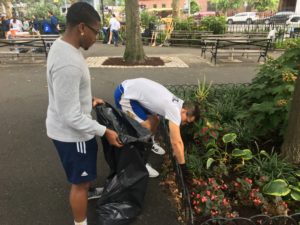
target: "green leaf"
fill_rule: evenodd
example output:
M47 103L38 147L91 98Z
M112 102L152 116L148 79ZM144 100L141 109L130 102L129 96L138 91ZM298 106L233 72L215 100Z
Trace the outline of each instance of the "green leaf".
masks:
M234 133L227 133L229 134L225 134L222 139L224 143L229 143L234 141L237 137L238 136Z
M217 147L215 139L211 139L206 145L206 149L215 148Z
M260 154L270 159L270 155L264 150L262 150L261 149Z
M213 158L209 158L207 161L206 166L207 169L209 169L211 165L215 160Z
M251 150L249 149L239 150L241 149L234 149L232 152L232 156L236 157L240 157L246 160L249 160L253 158L253 156Z
M300 192L292 190L290 195L291 195L292 198L296 201L300 201Z
M270 182L263 187L263 193L268 195L277 196L284 196L288 195L291 191L291 190L288 186L288 185L285 181L281 179L277 179Z
M300 187L295 187L297 186L290 185L289 188L300 193Z
M208 156L212 156L217 152L219 151L216 149L211 149L205 154Z
M296 171L294 172L297 177L300 177L300 171Z

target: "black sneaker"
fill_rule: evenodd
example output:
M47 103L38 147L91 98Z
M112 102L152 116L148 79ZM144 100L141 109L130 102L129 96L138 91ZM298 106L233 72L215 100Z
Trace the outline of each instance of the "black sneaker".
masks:
M101 197L103 191L103 187L99 187L97 188L90 188L88 192L88 200L95 199L97 199Z

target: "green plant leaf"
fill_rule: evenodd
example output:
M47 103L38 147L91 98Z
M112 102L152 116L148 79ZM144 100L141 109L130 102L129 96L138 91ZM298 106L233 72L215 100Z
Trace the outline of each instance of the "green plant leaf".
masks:
M297 186L290 185L289 188L300 193L300 187L295 187Z
M268 195L277 196L284 196L288 195L291 191L291 190L288 186L288 185L285 180L279 179L278 179L270 182L263 187L263 193Z
M207 161L206 166L207 169L209 169L211 165L215 160L213 158L209 158Z
M270 155L264 150L262 150L261 149L260 154L270 159Z
M217 146L215 139L211 139L206 145L206 147L205 145L206 149L216 148Z
M214 149L209 149L209 151L207 151L206 155L208 156L212 156L219 150L212 148Z
M222 139L224 143L229 143L234 141L237 137L238 136L234 133L227 133L229 134L225 134Z
M300 192L292 190L290 195L291 195L292 198L296 201L300 201Z
M242 150L238 149L234 149L232 152L232 156L236 157L240 157L247 160L252 159L253 157L252 153L250 149L246 149Z
M300 171L296 171L294 172L297 177L300 177Z

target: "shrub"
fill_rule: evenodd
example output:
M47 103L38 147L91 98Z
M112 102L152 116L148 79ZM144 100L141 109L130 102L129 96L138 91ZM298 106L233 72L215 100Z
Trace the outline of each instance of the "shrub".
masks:
M206 16L208 17L204 17L201 21L201 26L203 30L205 30L212 31L214 35L215 34L221 34L225 33L226 23L225 17L221 16Z
M180 19L174 20L174 30L180 30L191 31L196 29L195 24L194 18L190 17L186 19Z
M298 65L300 57L300 45L293 42L288 45L286 52L277 59L270 59L263 65L261 67L257 75L249 86L248 92L245 96L244 112L240 114L239 118L249 121L247 126L258 136L268 139L269 138L276 139L276 136L282 137L287 124L289 106L291 102L294 89L295 81L297 79L298 69Z
M145 28L148 28L150 23L156 24L158 23L157 18L153 13L150 13L144 10L145 11L142 11L140 15L141 21L141 26Z

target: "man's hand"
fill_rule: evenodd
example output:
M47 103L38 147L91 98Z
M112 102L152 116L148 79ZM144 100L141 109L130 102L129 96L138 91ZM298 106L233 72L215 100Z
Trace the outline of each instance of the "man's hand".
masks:
M103 101L105 100L103 100L99 98L93 97L92 102L92 106L95 107L98 105L106 103Z
M107 128L105 132L105 136L109 143L109 144L119 148L123 146L123 145L119 138L117 133L116 132L112 130Z

